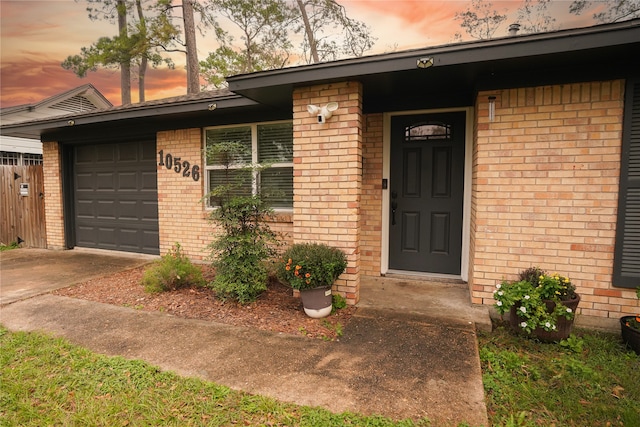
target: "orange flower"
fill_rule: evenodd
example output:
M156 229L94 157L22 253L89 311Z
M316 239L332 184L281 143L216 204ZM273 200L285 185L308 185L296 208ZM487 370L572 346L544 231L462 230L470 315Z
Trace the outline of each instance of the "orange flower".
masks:
M310 273L306 273L305 276L307 278L308 278L312 275Z
M635 319L637 322L640 322L640 315L637 315Z
M294 276L299 276L299 271L297 270L295 270L294 274L296 275Z
M290 270L290 265L286 265L285 269L288 271Z

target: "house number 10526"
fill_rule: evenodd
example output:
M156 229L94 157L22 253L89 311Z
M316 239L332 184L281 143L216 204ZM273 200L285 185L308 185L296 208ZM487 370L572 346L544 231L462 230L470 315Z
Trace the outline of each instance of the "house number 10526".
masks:
M163 150L158 151L159 159L158 166L165 166L168 170L172 170L176 173L181 173L183 177L191 177L194 181L198 181L200 178L200 167L197 165L191 165L189 161L185 160L184 161L179 157L175 157L169 153L165 154Z

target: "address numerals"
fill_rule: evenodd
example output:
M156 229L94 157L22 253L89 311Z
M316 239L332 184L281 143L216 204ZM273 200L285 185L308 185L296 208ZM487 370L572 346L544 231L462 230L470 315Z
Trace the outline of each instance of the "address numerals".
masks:
M159 160L158 165L166 167L167 170L172 170L176 173L180 174L184 177L193 179L193 181L199 181L200 177L200 167L197 165L192 165L188 160L184 160L180 157L174 156L170 153L164 153L164 149L158 152Z

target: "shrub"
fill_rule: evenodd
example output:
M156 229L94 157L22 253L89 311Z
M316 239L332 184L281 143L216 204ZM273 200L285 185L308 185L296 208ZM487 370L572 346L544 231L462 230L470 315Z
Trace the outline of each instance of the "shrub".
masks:
M277 267L277 275L279 279L293 288L300 290L331 286L335 281L344 271L347 265L346 255L339 249L316 243L302 243L291 246L283 255L283 260Z
M211 190L208 197L218 205L209 216L210 221L217 225L219 231L212 243L208 247L211 253L212 264L216 270L216 276L211 285L219 298L231 298L243 304L253 301L267 288L268 276L268 268L267 261L275 256L278 244L277 234L270 229L266 221L272 216L272 211L260 195L243 195L243 181L249 179L255 170L261 170L266 167L248 164L231 169L231 165L237 166L240 162L244 148L241 144L230 142L216 144L208 149L207 156L218 160L226 169L224 182Z
M173 290L193 285L202 286L204 282L201 269L196 266L182 253L180 244L176 242L166 255L162 256L160 261L154 262L150 268L146 269L143 276L142 283L146 291L154 293Z

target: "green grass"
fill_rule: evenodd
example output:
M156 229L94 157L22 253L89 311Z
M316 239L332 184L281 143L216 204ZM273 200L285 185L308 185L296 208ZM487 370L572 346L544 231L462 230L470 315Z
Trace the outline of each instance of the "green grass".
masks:
M315 426L407 426L429 425L408 420L396 422L377 416L366 417L351 413L333 414L326 410L281 403L273 399L239 392L212 383L191 378L183 378L171 373L161 371L145 362L98 355L62 340L35 333L12 333L0 327L0 426L43 426L47 425L82 426Z
M0 244L0 252L3 251L15 249L19 248L19 245L16 241L12 242L8 245L2 244Z
M564 345L544 344L522 337L517 337L501 327L492 332L479 335L480 354L488 412L493 426L591 426L640 426L640 357L624 347L619 334L608 334L591 331L578 330Z
M325 410L282 403L269 398L242 393L208 382L164 372L144 362L98 355L62 340L36 333L12 333L0 327L0 426L84 425L99 426L221 426L241 425L260 426L429 426L429 422L395 421L380 417L366 417L351 413L333 414ZM623 348L619 335L580 331L564 345L543 344L513 335L502 327L493 332L478 334L489 418L492 426L577 426L640 426L640 357Z

